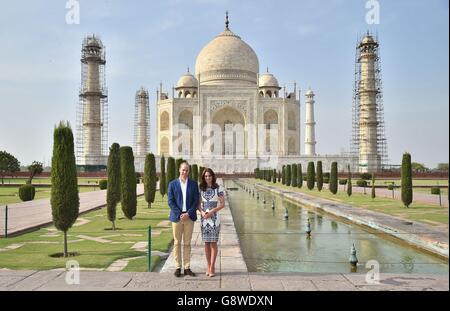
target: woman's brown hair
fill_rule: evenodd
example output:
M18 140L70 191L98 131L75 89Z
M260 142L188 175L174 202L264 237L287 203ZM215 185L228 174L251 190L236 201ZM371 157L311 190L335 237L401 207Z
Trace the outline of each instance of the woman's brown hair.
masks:
M206 191L208 185L205 179L205 174L208 173L212 176L212 189L220 188L219 187L219 186L216 182L216 176L212 169L208 168L205 168L202 173L201 178L201 182L199 187L201 191Z

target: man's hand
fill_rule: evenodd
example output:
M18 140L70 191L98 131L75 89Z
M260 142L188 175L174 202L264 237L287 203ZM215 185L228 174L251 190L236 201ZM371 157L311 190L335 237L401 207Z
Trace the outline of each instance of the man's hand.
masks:
M180 217L180 220L183 221L187 220L189 217L188 213L182 213Z

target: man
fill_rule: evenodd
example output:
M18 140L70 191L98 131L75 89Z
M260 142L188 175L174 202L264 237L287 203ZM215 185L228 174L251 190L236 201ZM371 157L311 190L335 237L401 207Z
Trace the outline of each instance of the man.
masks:
M176 270L174 274L177 278L181 276L181 244L183 240L183 261L184 275L195 276L195 273L192 272L190 268L191 242L194 223L197 219L197 213L196 215L199 199L199 191L197 182L188 178L189 172L189 165L186 160L180 163L179 169L180 177L170 182L168 186L168 202L170 209L170 214L169 218L172 223L174 242L174 254L176 266Z

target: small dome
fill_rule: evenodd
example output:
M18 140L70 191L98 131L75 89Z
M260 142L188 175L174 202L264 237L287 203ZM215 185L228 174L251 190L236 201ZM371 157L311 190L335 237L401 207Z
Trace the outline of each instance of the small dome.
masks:
M180 88L197 88L198 86L198 81L189 71L182 76L181 76L177 83L177 89Z
M148 97L148 92L145 88L141 87L137 92L137 96L144 97Z
M102 46L101 40L93 35L94 36L87 37L86 42L86 46L90 47L94 47L101 48Z
M362 39L361 43L364 44L375 43L375 41L373 37L374 36L368 35L367 35Z
M268 72L266 72L259 77L259 87L275 87L279 88L279 84L277 80L273 75Z
M310 89L304 94L307 96L314 96L315 95L313 91Z

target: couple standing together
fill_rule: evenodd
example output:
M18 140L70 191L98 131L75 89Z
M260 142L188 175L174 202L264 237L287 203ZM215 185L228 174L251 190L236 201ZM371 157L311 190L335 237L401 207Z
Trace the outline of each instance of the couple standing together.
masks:
M217 245L220 229L220 221L217 213L224 207L224 194L223 190L216 182L216 177L214 173L210 168L206 168L202 173L200 187L197 182L188 178L189 172L189 165L187 161L182 161L179 167L180 177L170 182L168 186L168 204L170 208L170 214L169 218L172 223L174 242L174 256L176 267L174 275L177 277L181 277L181 256L183 260L184 275L195 276L195 273L190 270L191 242L194 224L197 219L197 210L201 215L201 227L202 239L205 244L205 254L208 266L206 275L212 278L215 274L215 263L218 251ZM183 246L183 257L181 254L182 244Z

